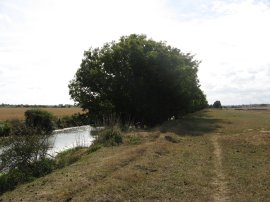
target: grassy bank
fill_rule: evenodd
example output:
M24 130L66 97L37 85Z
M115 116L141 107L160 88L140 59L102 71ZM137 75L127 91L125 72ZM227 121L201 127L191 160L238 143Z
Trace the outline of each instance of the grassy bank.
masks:
M123 145L111 147L103 147L92 153L85 149L76 151L80 157L72 164L28 184L19 186L16 190L6 193L1 197L2 201L82 201L116 201L131 200L154 201L158 200L187 201L268 201L270 191L270 115L269 111L262 111L210 110L187 116L180 120L170 121L150 131L135 131L124 134Z

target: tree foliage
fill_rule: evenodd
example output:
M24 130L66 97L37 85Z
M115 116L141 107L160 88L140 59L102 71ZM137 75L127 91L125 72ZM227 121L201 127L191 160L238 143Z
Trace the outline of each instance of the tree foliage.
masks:
M0 137L7 136L10 134L11 130L11 124L7 122L3 122L2 124L0 121Z
M41 132L50 133L52 132L54 128L53 115L50 113L44 110L38 109L30 109L25 112L25 123L27 127L38 129Z
M214 102L213 107L214 108L222 108L221 102L218 100Z
M90 114L96 118L101 119L103 115L116 114L122 121L126 120L151 125L162 122L173 116L177 117L180 114L191 112L204 108L207 104L205 96L199 87L199 82L197 76L199 62L189 53L185 54L178 49L167 45L163 42L159 42L149 39L144 35L134 35L127 36L122 36L118 42L105 43L104 47L86 50L81 65L74 78L69 84L70 96L84 109L89 110Z
M5 173L0 176L0 194L8 190L13 189L16 185L30 180L36 177L42 176L52 171L53 167L53 161L50 159L48 159L48 150L52 147L52 142L48 139L52 133L53 125L52 115L46 111L36 110L28 110L25 114L26 123L19 121L11 121L10 124L11 128L9 137L5 139L1 146L2 146L0 154L0 173Z
M42 135L35 133L35 131L29 129L29 133L30 134L21 136L21 135L16 136L12 136L7 139L9 140L5 142L3 149L0 155L0 160L1 164L0 168L4 170L17 168L20 170L24 170L28 169L31 164L31 163L36 162L41 159L45 159L47 157L47 153L48 149L52 146L49 140L49 136L45 135Z

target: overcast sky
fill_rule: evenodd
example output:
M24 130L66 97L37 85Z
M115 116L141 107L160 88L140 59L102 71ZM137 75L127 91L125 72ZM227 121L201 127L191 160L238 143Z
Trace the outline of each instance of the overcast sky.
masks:
M270 103L270 1L264 0L0 0L0 103L19 104L58 104L73 103L68 93L68 83L73 77L80 64L83 57L83 52L91 47L100 47L106 42L119 39L122 35L137 34L145 34L151 39L166 41L170 45L179 48L182 52L194 54L196 59L201 61L198 74L202 89L207 96L208 101L211 105L216 100L220 100L224 105L237 104Z

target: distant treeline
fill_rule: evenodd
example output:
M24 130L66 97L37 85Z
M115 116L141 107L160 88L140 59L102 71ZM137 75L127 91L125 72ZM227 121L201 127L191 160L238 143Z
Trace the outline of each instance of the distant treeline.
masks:
M270 104L251 104L247 105L232 105L222 106L225 108L257 108L264 107L262 108L269 107L270 107Z
M86 125L90 125L91 121L87 115L88 114L80 113L76 113L72 115L66 115L61 117L57 117L55 116L50 112L43 108L44 109L36 108L30 108L32 109L27 109L24 114L25 118L25 120L21 120L17 119L2 121L0 119L0 138L2 137L6 137L16 135L22 133L27 135L28 132L31 133L34 131L24 131L25 127L27 124L31 126L32 125L36 127L37 123L41 129L41 131L44 131L49 133L56 129L60 129L65 128ZM30 122L27 118L31 119L31 124ZM38 135L40 131L36 131ZM1 145L1 138L0 140L0 147Z
M66 104L50 105L36 105L20 104L15 104L17 105L10 104L6 104L2 103L0 106L1 107L7 107L18 108L22 107L29 108L67 108L76 107L76 105Z

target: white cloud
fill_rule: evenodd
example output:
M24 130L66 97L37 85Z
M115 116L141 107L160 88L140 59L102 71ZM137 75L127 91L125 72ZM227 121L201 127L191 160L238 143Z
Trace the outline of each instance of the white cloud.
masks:
M268 23L270 19L270 10L266 1L243 0L239 1L232 0L228 1L206 0L195 1L155 0L117 0L113 1L107 0L94 1L90 0L49 0L45 1L33 0L20 1L16 0L0 1L1 10L0 15L0 77L0 102L13 103L45 104L70 103L67 86L80 64L84 51L91 47L101 46L106 42L117 40L120 36L135 33L143 33L156 40L166 40L170 45L175 46L186 52L191 52L195 54L197 59L202 60L199 72L202 87L211 103L219 98L224 104L254 103L261 101L270 102L270 98L263 91L255 94L257 89L270 89L268 82L270 76L269 72L270 30ZM246 94L246 100L237 98L244 90Z
M225 10L218 10L219 16L214 18L200 19L193 20L192 22L184 23L186 26L186 34L184 38L188 39L183 47L189 47L202 61L199 74L202 86L208 96L209 102L212 103L217 99L221 99L226 104L231 104L252 103L261 100L270 102L270 97L265 98L263 94L258 94L254 97L250 96L248 100L237 99L237 91L233 91L234 99L227 96L230 93L224 90L232 87L241 91L241 88L250 89L250 91L246 91L247 94L251 94L259 89L265 89L269 88L269 83L265 81L270 78L261 73L260 77L254 77L246 72L264 72L270 67L265 64L269 64L270 38L269 40L270 29L267 25L270 18L270 8L261 2L249 1L243 1L239 3L234 2L226 4ZM212 89L220 89L223 93L216 94ZM228 73L234 74L234 77L228 77ZM220 7L224 9L224 2ZM262 95L263 99L257 99ZM235 83L236 79L240 82ZM214 8L218 8L216 4ZM256 89L252 88L256 85Z

